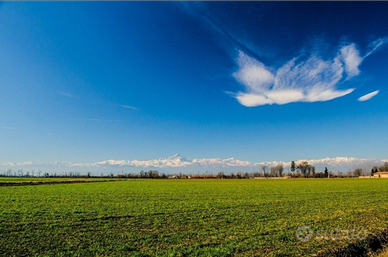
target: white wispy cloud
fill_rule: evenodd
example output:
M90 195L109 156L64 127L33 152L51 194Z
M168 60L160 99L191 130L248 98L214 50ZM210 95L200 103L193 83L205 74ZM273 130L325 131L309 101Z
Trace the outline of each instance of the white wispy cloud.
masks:
M74 95L66 92L59 92L59 94L70 98L78 98Z
M335 87L343 77L345 71L349 77L359 73L358 66L361 63L357 49L353 45L349 45L342 48L339 54L332 60L327 61L323 60L317 56L312 55L305 61L299 61L297 57L285 64L275 72L271 72L264 64L240 51L238 59L239 70L233 74L237 81L245 86L247 92L240 92L235 95L236 99L243 105L249 107L258 106L268 104L285 104L295 102L307 102L328 101L351 93L354 89L339 90Z
M292 59L276 70L267 66L258 60L249 56L240 50L237 60L239 68L233 75L236 80L245 86L245 90L232 95L244 106L251 107L270 104L277 104L281 105L296 102L312 102L327 101L347 95L353 92L354 88L341 89L337 88L339 84L356 76L360 73L359 67L365 58L385 44L388 40L386 38L374 41L372 49L366 56L361 57L359 51L354 43L348 44L340 47L335 57L329 60L325 60L316 54L312 54L306 58L298 57Z
M385 38L380 38L374 41L369 45L369 49L370 49L369 51L363 58L367 57L375 52L380 48L386 44L387 42L388 44L388 37L383 37Z
M298 57L291 60L278 69L274 69L261 62L257 57L270 57L274 58L270 51L259 49L253 45L251 41L244 40L225 27L220 25L212 16L206 15L204 11L200 11L204 4L195 2L194 4L183 2L184 10L200 19L212 29L223 37L225 41L229 41L234 45L235 49L240 49L237 61L240 69L232 74L238 82L245 86L245 90L235 93L225 92L237 99L240 104L247 107L251 107L276 104L281 105L296 102L315 102L332 100L349 94L353 92L355 88L340 89L339 85L360 74L359 67L365 58L374 53L388 42L388 37L379 38L369 44L366 55L361 56L360 52L355 43L351 43L340 46L334 59L322 59L317 53L309 55L307 59Z
M379 90L375 90L377 91L374 91L365 95L360 97L359 99L358 97L358 101L367 101L371 99L372 97L376 96L379 92Z
M119 105L123 108L128 109L139 110L139 108L133 106L127 105Z
M348 78L354 77L360 73L358 67L361 63L363 59L360 56L359 52L356 47L355 44L351 44L341 48L340 53L341 51L341 58L344 64L347 75L348 73Z
M27 166L31 166L35 164L34 162L30 161L27 161L23 162L1 162L0 165L4 167L12 167Z

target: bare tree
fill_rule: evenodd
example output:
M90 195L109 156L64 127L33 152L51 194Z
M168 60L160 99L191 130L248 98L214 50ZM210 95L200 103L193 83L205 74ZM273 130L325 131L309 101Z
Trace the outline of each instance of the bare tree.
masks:
M388 171L388 162L385 162L384 165L383 165L379 167L379 171L385 172L383 171Z
M268 166L266 165L262 165L261 168L263 172L264 177L267 173L268 171Z
M303 175L304 176L306 177L307 176L308 168L309 170L309 165L307 161L302 161L304 162L299 163L296 168L298 169L296 170L299 170Z
M363 174L363 170L361 168L357 168L353 171L353 175L356 177L358 177L362 175Z
M278 172L279 177L282 177L283 175L284 168L282 164L278 164L276 167Z
M217 178L222 179L224 179L226 177L224 173L225 172L220 172L217 174Z
M315 172L315 166L311 166L311 170L310 168L311 172L311 174L314 178Z
M273 177L277 176L277 171L276 167L271 167L270 170L271 176Z

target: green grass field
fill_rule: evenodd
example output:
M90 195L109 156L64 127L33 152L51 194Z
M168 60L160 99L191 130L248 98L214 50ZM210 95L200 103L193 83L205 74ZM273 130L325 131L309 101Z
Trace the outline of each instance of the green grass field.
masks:
M59 184L27 186L0 186L0 256L7 256L188 256L231 256L284 256L307 255L344 247L354 242L354 240L313 240L303 243L296 238L296 229L302 225L310 226L314 231L354 228L368 230L368 235L380 233L388 227L388 180L380 179L301 179L279 180L128 180L97 183Z
M19 183L28 182L46 182L65 181L79 181L77 180L86 181L96 181L107 180L107 178L103 178L96 177L90 178L84 177L86 178L80 177L73 177L75 178L69 177L62 178L60 177L12 177L0 177L0 183L15 182ZM116 179L109 178L109 180L114 180Z

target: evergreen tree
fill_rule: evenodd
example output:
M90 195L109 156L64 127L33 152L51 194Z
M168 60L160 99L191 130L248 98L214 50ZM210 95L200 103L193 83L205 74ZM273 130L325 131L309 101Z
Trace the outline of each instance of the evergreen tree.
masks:
M293 160L291 163L291 172L294 173L295 171L295 163Z
M327 167L325 167L324 173L324 177L326 177L327 178L329 174L328 171Z

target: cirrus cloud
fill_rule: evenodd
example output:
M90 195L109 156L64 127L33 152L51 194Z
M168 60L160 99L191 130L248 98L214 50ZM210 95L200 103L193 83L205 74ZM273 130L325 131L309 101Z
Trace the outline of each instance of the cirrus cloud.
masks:
M365 101L369 100L373 97L377 95L379 92L379 90L375 90L377 91L374 91L365 95L360 97L359 99L358 97L358 101Z
M267 66L258 60L249 56L240 50L237 60L239 68L232 76L245 87L245 91L239 92L233 95L242 106L251 107L276 104L281 105L296 102L314 102L327 101L347 95L353 92L354 88L341 89L337 88L339 84L360 74L359 66L367 55L361 58L359 51L354 43L340 47L334 59L325 60L317 55L313 54L306 58L298 57L292 59L276 70ZM384 43L380 43L375 46L374 51Z

